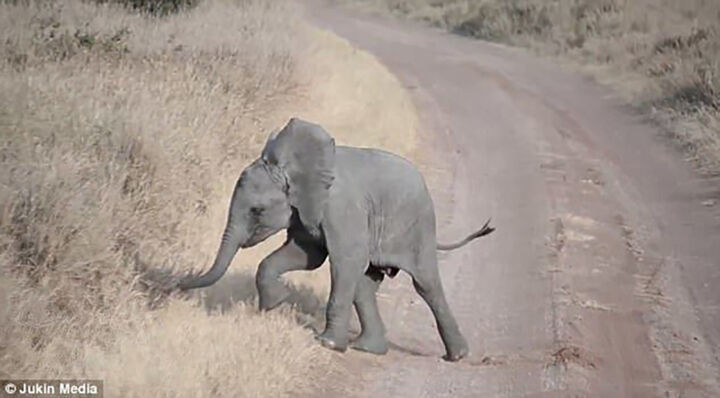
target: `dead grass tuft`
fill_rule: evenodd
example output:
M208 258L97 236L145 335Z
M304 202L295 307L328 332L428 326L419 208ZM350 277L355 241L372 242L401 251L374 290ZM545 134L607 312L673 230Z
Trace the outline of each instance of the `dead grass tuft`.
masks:
M592 355L581 347L570 345L560 347L558 350L551 354L551 358L548 366L558 367L559 366L567 368L570 363L588 369L597 369L597 359L593 359Z

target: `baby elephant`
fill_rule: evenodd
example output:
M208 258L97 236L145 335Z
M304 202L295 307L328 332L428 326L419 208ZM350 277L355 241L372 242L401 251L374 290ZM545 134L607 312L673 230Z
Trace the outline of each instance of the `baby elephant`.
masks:
M236 183L230 206L228 220L217 256L211 270L198 277L189 277L179 283L181 289L205 287L215 283L225 272L238 249L254 246L282 229L287 229L287 241L261 262L256 277L260 310L269 310L279 305L290 293L280 276L288 271L317 269L329 255L331 271L331 292L327 307L327 322L325 330L318 338L324 346L343 352L348 347L348 324L353 304L362 326L361 334L352 343L352 348L383 355L388 348L383 324L378 312L376 292L385 275L393 276L401 269L412 277L415 289L430 307L446 349L445 360L456 361L468 355L468 346L446 301L438 271L436 250L452 250L493 231L488 223L462 241L451 245L437 245L436 240L436 223L433 204L422 176L412 164L399 156L380 150L335 145L334 139L320 126L293 117L281 131L270 136L260 157L245 169Z

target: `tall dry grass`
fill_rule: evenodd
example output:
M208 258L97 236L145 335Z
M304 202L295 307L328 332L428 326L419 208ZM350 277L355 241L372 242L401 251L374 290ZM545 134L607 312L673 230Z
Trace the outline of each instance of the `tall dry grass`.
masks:
M213 310L215 304L229 303L234 297L221 297L212 302L172 298L155 311L149 310L148 271L157 274L206 266L212 260L225 219L230 190L241 169L256 156L267 134L264 123L289 117L282 109L298 91L298 71L308 39L289 3L249 0L205 2L194 9L159 19L135 13L111 4L100 5L78 1L0 3L0 162L0 377L35 378L101 378L109 396L279 396L298 393L309 387L313 369L328 365L329 354L314 343L311 333L296 322L296 310L261 315L252 310L252 292L247 293L249 302ZM235 278L250 280L250 267Z
M712 174L720 174L720 33L720 2L707 0L424 0L342 0L374 10L428 22L459 34L531 48L542 55L557 55L589 68L602 81L610 84L625 94L630 102L644 109L662 123L703 171Z
M304 25L293 5L285 1L248 0L201 2L191 9L157 18L125 10L112 1L103 4L70 1L0 3L0 168L0 378L104 378L107 396L270 396L305 395L329 374L336 376L329 352L314 342L310 328L322 327L323 307L330 286L328 269L288 277L294 288L290 306L269 314L258 314L255 301L254 273L259 260L283 241L282 233L253 249L243 250L218 284L185 297L162 295L163 283L188 271L208 268L214 258L225 223L230 194L240 172L259 152L269 132L295 116L322 123L341 144L377 146L413 156L417 121L411 101L399 82L370 55L353 49L346 41Z

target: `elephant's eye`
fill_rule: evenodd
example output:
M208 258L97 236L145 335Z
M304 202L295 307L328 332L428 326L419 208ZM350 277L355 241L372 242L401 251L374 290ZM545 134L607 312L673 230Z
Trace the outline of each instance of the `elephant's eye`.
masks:
M254 216L261 216L264 210L262 207L251 207L250 209L250 213Z

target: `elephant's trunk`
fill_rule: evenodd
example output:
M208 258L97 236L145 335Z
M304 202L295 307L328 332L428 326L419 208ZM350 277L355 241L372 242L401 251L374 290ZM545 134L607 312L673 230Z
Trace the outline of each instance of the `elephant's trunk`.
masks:
M184 290L209 286L213 284L223 276L242 243L241 234L234 232L230 222L224 232L221 244L213 265L209 271L199 277L190 279L179 283L179 288Z

